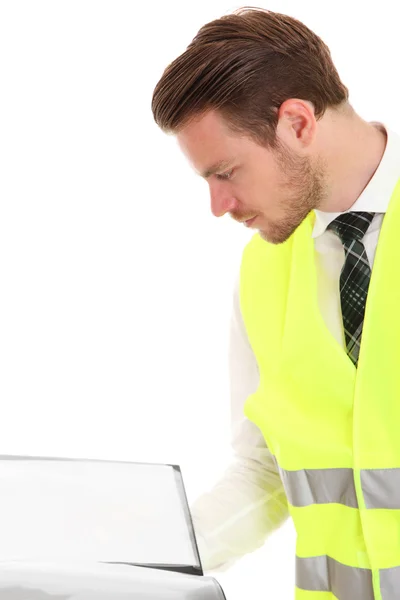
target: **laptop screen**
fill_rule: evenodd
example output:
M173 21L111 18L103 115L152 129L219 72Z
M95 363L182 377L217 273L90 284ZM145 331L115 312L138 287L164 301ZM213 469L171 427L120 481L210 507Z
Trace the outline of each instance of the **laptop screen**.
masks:
M48 561L99 562L132 564L203 575L180 467L174 465L92 460L2 456L0 460L0 561L25 561L44 562Z

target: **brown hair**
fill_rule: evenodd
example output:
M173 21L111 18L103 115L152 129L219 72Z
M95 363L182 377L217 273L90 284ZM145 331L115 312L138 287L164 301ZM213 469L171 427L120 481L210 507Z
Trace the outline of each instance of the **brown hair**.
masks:
M319 37L298 20L289 16L262 9L245 7L203 26L184 52L167 67L155 88L152 101L152 111L156 122L166 133L176 133L192 119L211 109L219 110L232 131L246 134L262 145L275 147L279 107L288 98L297 98L309 101L313 104L316 118L321 118L328 107L341 107L348 102L348 90L341 81L332 60L329 48Z

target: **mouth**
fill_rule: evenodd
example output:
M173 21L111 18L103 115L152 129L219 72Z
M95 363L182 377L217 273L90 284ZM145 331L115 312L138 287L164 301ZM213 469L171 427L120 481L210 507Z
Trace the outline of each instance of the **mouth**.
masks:
M257 219L257 216L254 217L248 220L244 221L244 225L247 227L251 227L256 219Z

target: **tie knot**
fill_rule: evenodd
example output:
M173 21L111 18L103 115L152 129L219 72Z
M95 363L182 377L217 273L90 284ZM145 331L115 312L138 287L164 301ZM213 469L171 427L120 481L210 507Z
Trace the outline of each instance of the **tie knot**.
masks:
M335 220L331 222L328 228L334 231L340 238L343 244L352 242L352 241L356 240L360 241L364 236L370 225L374 216L374 213L362 212L348 212L340 215Z

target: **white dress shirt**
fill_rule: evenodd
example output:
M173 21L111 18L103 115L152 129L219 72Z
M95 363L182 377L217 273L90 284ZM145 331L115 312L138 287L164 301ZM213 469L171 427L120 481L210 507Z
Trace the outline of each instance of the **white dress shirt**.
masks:
M274 462L259 429L245 417L243 412L245 401L258 388L259 376L256 359L250 346L241 313L239 299L239 280L235 288L230 337L230 372L232 445L235 455L235 459L212 490L199 497L191 508L203 566L206 571L215 569L224 570L233 564L239 557L260 547L264 542L268 534L282 524L288 515L287 504L281 481ZM326 227L341 213L324 213L316 210L316 219L313 231L315 246L319 303L321 313L332 335L345 347L340 302L339 279L344 260L344 250L340 239ZM400 176L400 137L383 124L375 123L376 127L383 127L387 134L387 143L383 157L375 173L362 193L349 210L372 212L376 213L363 241L372 268L382 221L395 186Z

